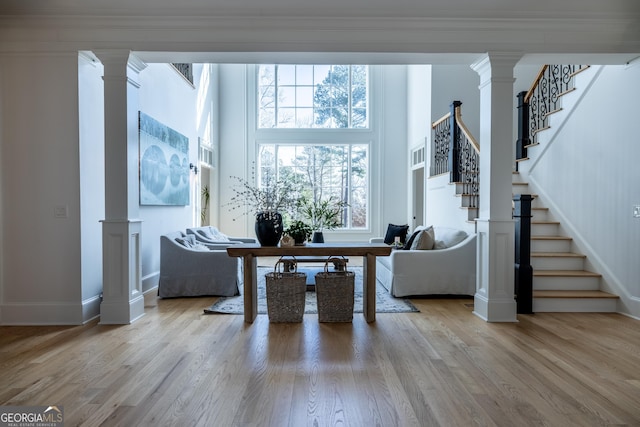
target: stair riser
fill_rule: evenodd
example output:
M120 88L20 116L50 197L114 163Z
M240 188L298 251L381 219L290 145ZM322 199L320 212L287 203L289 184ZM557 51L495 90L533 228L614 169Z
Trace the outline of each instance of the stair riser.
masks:
M478 218L478 209L474 208L465 209L467 210L467 221L473 221Z
M531 194L528 184L514 183L512 183L512 194Z
M535 290L599 290L600 286L600 277L550 277L534 276L532 283L534 291Z
M478 203L478 198L479 197L475 196L462 195L460 198L461 207L468 207L472 206L473 203Z
M570 257L541 257L531 256L531 264L534 270L584 270L584 258Z
M554 223L550 224L541 224L531 223L531 234L534 236L557 236L559 233L559 225Z
M531 252L571 252L571 240L539 240L531 239Z
M610 298L534 298L533 303L533 312L606 312L608 313L616 312L617 300Z
M532 210L532 221L545 221L550 219L547 210Z

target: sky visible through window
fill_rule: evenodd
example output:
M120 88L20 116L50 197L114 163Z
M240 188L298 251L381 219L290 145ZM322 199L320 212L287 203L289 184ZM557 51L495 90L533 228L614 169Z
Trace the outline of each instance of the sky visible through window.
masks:
M346 128L361 129L369 127L368 116L368 86L369 74L367 65L260 65L258 73L258 124L259 128Z

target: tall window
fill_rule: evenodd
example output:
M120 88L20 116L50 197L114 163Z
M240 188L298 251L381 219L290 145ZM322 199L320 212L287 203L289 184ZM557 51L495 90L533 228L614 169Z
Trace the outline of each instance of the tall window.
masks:
M295 182L303 188L303 196L310 200L319 201L336 198L347 204L347 208L342 211L342 230L363 230L369 228L369 167L371 134L362 130L369 130L369 65L259 65L257 69L257 121L259 182L266 176L275 176L279 179Z
M319 128L342 129L364 129L369 127L368 116L368 86L369 74L367 65L260 65L258 72L258 128Z
M312 200L324 200L334 197L347 203L348 207L342 211L342 229L364 229L368 227L368 144L302 145L268 144L261 144L259 148L259 171L261 176L275 176L279 179L288 180L300 184L303 189L303 195Z

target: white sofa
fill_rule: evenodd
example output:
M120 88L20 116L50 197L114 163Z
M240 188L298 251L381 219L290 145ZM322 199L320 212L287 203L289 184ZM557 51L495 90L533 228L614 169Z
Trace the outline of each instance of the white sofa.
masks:
M239 284L241 280L241 264L239 258L231 257L226 253L226 246L198 244L193 235L189 236L179 232L173 232L160 236L160 274L158 288L158 296L162 298L179 297L212 296L234 296L239 294Z
M409 250L399 249L393 250L390 256L377 257L376 270L377 280L395 297L430 295L474 295L476 290L476 234L449 227L434 226L435 248L428 250ZM384 238L373 238L371 243L382 243Z

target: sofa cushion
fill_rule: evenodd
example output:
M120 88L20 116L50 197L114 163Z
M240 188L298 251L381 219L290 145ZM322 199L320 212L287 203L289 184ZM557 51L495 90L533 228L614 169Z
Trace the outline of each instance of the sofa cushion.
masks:
M177 237L175 240L180 244L188 248L192 248L195 246L196 242L195 235L185 235L181 237Z
M208 251L211 249L205 245L201 243L197 242L192 246L191 250L192 249L200 251Z
M389 244L393 244L396 237L400 237L400 242L404 244L406 240L407 235L409 227L408 225L399 225L389 224L387 231L385 236L384 243Z
M434 234L434 230L432 226L428 227L428 228L421 230L417 236L412 243L411 248L413 250L430 250L434 248L435 240Z
M230 240L228 236L221 232L215 227L208 226L210 227L203 227L202 230L205 236L209 239L213 241L222 242L230 242Z
M465 231L451 228L443 227L435 230L435 242L434 249L441 249L453 247L461 242L466 239L468 235Z

